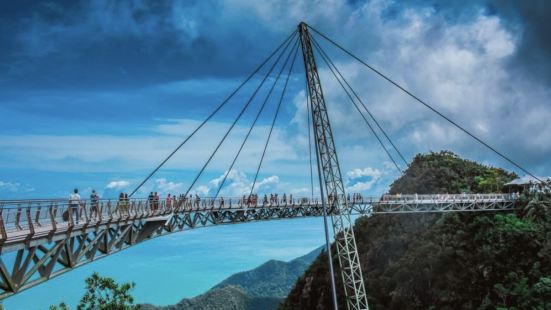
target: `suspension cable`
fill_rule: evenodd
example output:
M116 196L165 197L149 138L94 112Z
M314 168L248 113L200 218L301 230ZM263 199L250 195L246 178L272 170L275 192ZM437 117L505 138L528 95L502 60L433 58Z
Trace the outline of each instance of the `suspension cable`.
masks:
M229 96L225 98L205 120L182 142L149 174L131 193L128 197L131 197L153 176L173 155L181 149L183 145L187 143L213 116L218 113L221 108L226 105L227 102L252 78L273 56L287 43L296 35L297 31L295 30L252 72Z
M223 179L219 186L214 198L215 199L217 198L226 181L229 174L232 171L233 167L245 145L248 139L260 116L271 96L275 87L279 80L282 73L287 66L289 60L291 56L292 52L290 52L287 56L284 63L279 72L273 84L263 102L261 106L242 143L229 168L225 174ZM298 38L296 43L298 45Z
M306 95L307 117L308 142L309 158L310 177L311 193L311 199L313 200L314 195L313 174L312 159L311 130L314 128L311 128L310 102L310 92L307 79L305 77L305 82L306 90L305 88Z
M381 72L370 65L328 37L311 26L307 26L313 31L338 48L356 60L387 81L430 110L453 125L478 142L525 173L532 177L544 185L545 182L523 167L522 166L482 140L472 133L424 101Z
M379 129L390 143L404 163L406 167L410 165L408 163L400 151L382 127L374 116L369 110L357 93L343 76L340 71L329 56L327 54L320 45L315 38L312 37L314 44L320 52L324 54L326 58L331 64L338 74L354 95L359 102L363 107L370 117L372 119Z
M388 150L375 130L369 122L357 104L352 96L341 81L335 72L327 59L326 59L324 54L319 51L318 47L314 43L314 46L319 52L322 59L329 68L333 75L347 95L348 97L362 117L372 132L387 155L393 163L400 174L404 173L403 172Z
M276 66L283 55L287 50L291 41L289 41L270 68L259 85L255 90L249 99L243 107L238 115L232 124L223 137L219 142L215 149L196 176L191 184L186 191L184 196L186 196L191 190L215 155L230 133L244 113L256 95L270 75Z
M297 45L294 54L292 63L287 74L285 83L280 98L271 126L263 151L260 161L255 174L254 180L252 184L249 196L251 196L254 191L254 188L265 156L268 145L270 141L274 126L276 121L278 117L281 106L287 87L290 76L296 60L296 56L300 45Z

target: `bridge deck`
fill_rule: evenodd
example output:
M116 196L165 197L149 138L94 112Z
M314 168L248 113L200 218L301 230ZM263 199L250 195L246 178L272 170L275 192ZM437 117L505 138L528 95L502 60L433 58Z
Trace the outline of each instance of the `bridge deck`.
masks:
M207 199L149 201L142 199L134 199L127 201L115 201L105 200L94 203L88 200L81 200L78 205L71 206L67 200L58 199L48 200L36 200L0 201L0 245L3 253L26 246L55 241L61 238L99 230L115 225L125 225L138 221L146 221L165 216L168 220L174 214L193 217L199 214L207 218L229 213L242 215L245 219L250 220L250 216L263 213L275 213L287 216L306 213L315 216L321 215L321 205L318 199L301 198L289 200L278 199L274 201L261 201L238 199ZM515 196L498 194L472 195L384 195L380 200L370 197L359 199L347 199L349 213L362 214L406 213L417 212L486 211L510 209L514 208ZM329 207L329 214L335 211ZM208 224L216 224L215 220Z

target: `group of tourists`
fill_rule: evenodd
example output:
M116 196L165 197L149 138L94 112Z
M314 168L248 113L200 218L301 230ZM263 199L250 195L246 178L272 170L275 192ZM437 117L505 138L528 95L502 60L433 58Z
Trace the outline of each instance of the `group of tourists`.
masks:
M147 207L153 212L158 212L163 206L165 210L179 207L199 209L200 208L214 207L217 201L217 207L224 208L226 203L223 197L217 199L211 198L202 198L197 194L191 194L188 196L184 194L177 195L167 194L165 199L162 199L158 192L150 192L147 199ZM241 198L237 200L237 204L241 207L245 206L248 207L260 205L281 205L294 204L295 202L292 194L287 195L285 192L281 197L275 192L270 194L265 194L260 202L258 194L245 195ZM75 224L78 224L81 219L82 211L80 207L81 203L81 197L76 187L69 197L69 206L68 215ZM128 194L121 192L118 197L115 211L120 215L130 215L130 202ZM86 217L93 218L100 216L100 197L96 191L92 190L90 197L90 209ZM355 202L363 200L362 194L355 193L346 197L349 202ZM297 200L301 203L308 202L308 197ZM329 195L329 203L333 202L331 195ZM231 206L231 199L228 204Z
M150 209L154 212L158 210L159 208L160 197L158 193L156 192L150 192L147 202Z
M284 193L281 199L277 193L273 193L268 197L267 193L263 196L262 203L264 205L291 204L294 202L292 194L288 196ZM249 195L243 195L242 199L239 200L239 205L244 205L251 206L257 205L259 201L257 194L253 194Z
M72 220L74 224L79 224L80 220L81 213L80 211L81 197L77 188L76 187L70 195L68 204L69 206L68 211L68 216L67 220ZM100 198L96 191L92 190L90 197L90 212L89 216L92 218L99 215L99 202Z
M347 197L347 198L349 202L359 202L363 201L363 197L361 193L353 193L351 198L350 192Z
M117 203L117 211L121 213L119 214L124 214L129 215L129 211L130 205L128 195L127 193L122 193L122 191L119 195L119 197Z

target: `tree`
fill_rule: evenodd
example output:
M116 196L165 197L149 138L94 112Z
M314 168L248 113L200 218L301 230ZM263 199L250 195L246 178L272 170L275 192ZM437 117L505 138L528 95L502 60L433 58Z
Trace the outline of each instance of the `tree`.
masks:
M140 309L140 305L133 305L134 299L130 292L135 287L135 283L124 283L120 285L113 279L108 277L102 277L97 273L93 273L90 277L85 280L86 286L86 292L77 306L76 310L136 310ZM58 306L51 306L49 310L68 310L68 308L63 302Z

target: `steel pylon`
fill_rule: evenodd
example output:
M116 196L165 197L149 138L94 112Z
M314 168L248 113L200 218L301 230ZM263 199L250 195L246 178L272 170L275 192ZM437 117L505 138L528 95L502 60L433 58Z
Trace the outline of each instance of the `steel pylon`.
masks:
M301 22L298 27L300 36L310 100L316 149L319 160L320 186L321 190L325 189L328 204L331 209L331 216L335 238L335 243L345 292L347 308L351 310L369 309L365 285L363 279L358 252L353 229L353 222L350 215L345 212L348 207L345 190L326 106L314 56L307 23Z

